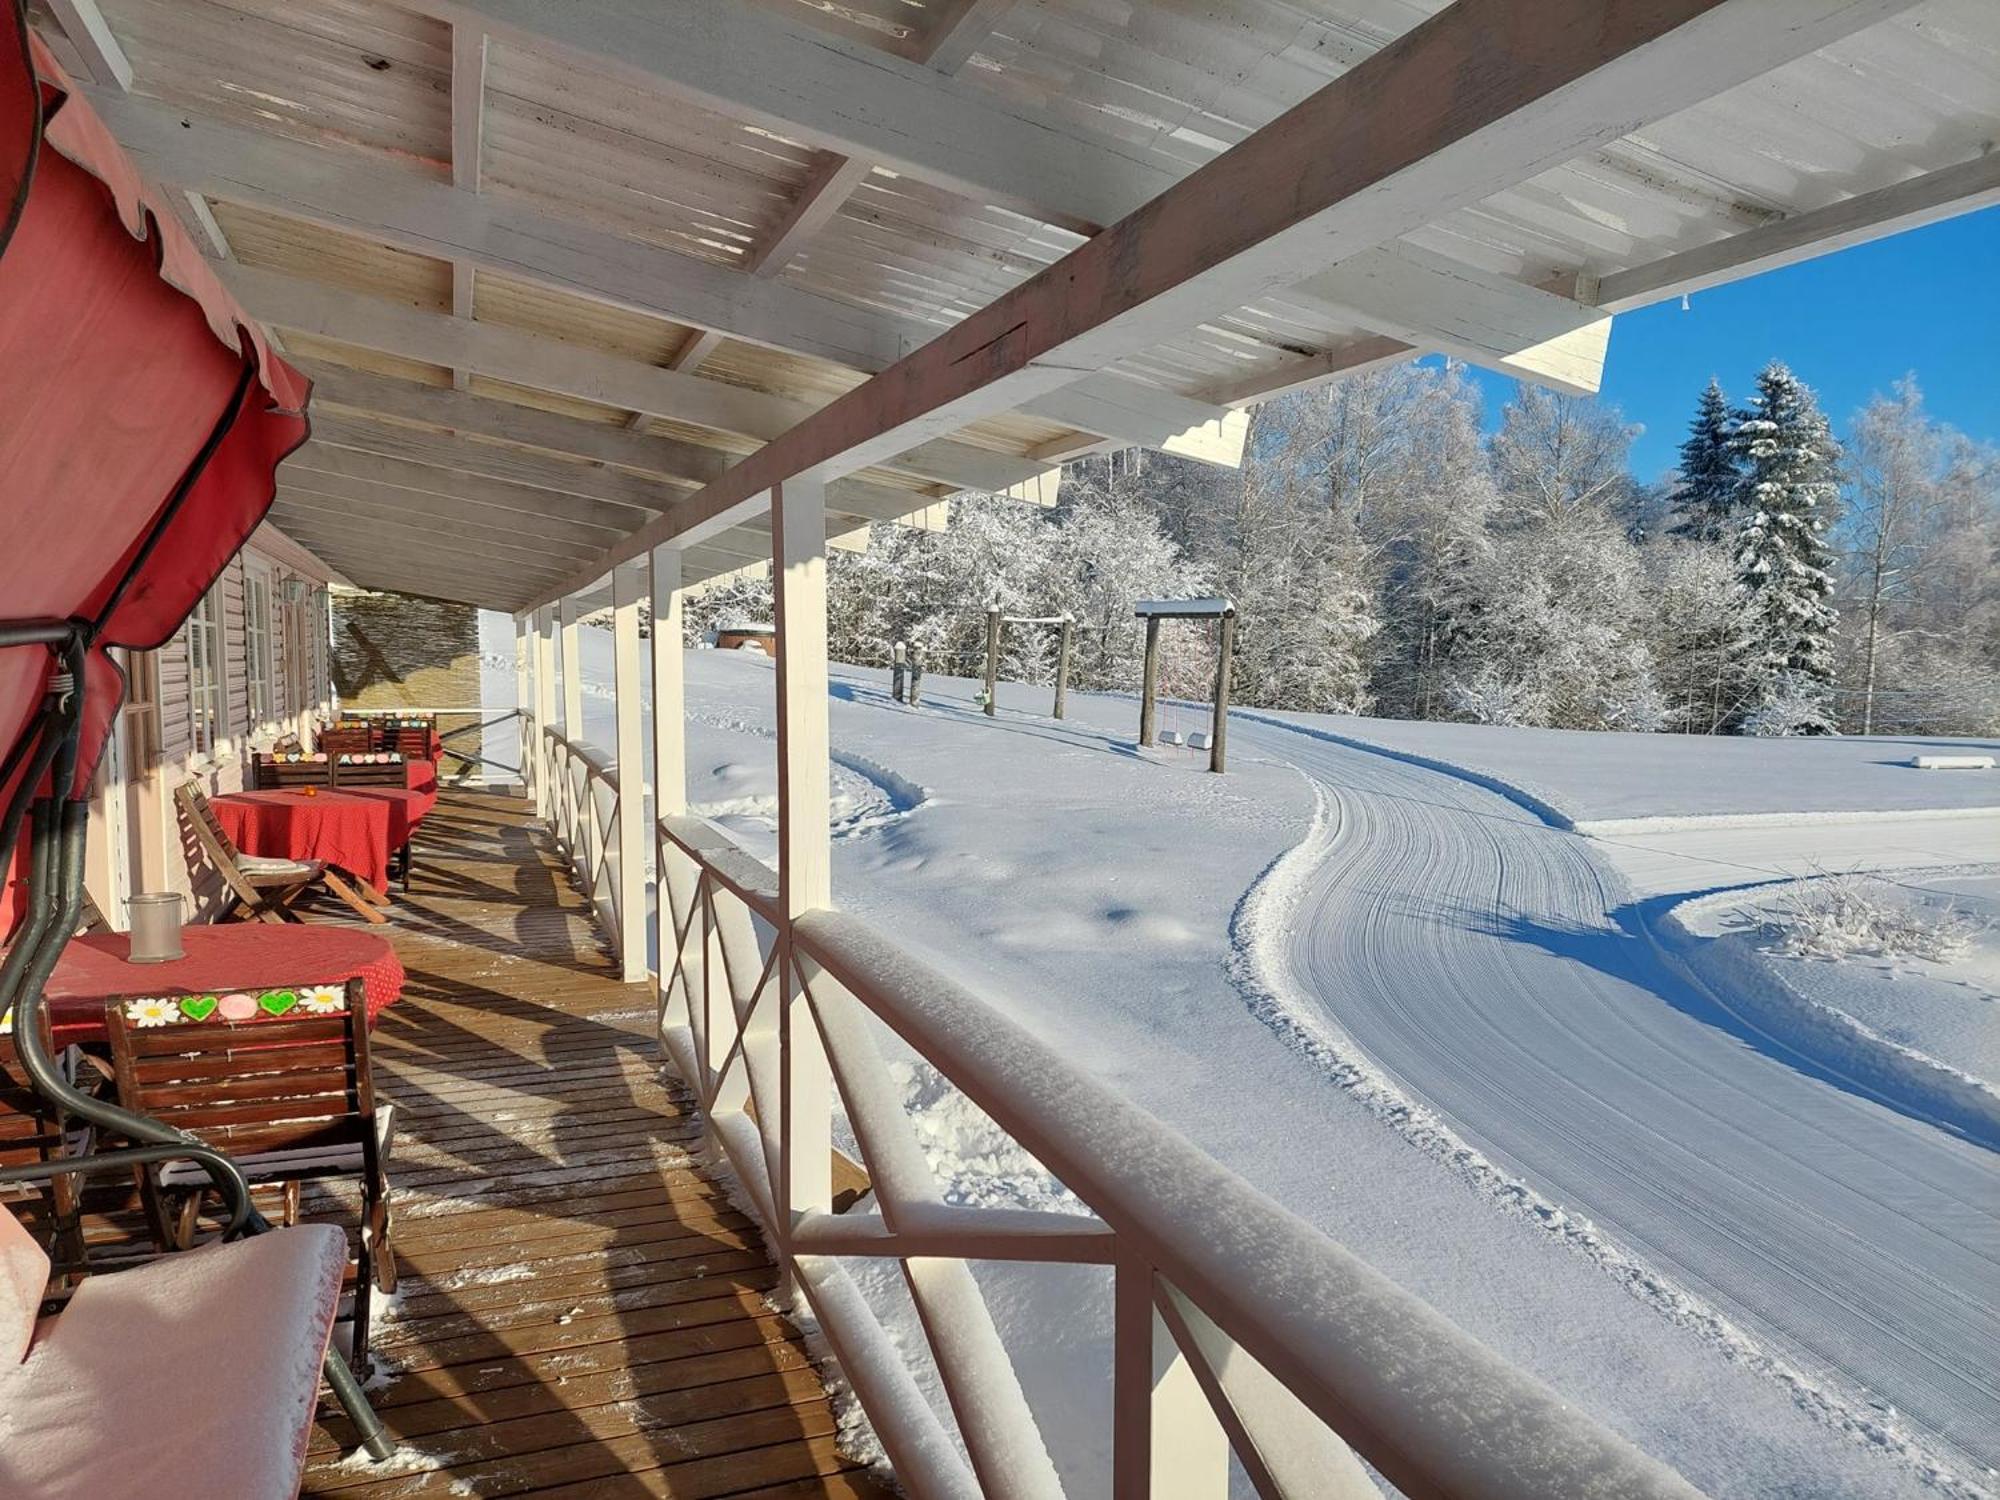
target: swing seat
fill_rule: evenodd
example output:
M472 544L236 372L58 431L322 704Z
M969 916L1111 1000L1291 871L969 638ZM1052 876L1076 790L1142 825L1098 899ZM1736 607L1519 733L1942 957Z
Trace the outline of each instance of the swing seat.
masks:
M347 1259L345 1235L336 1225L305 1225L166 1257L137 1269L87 1278L59 1315L36 1319L49 1269L48 1257L10 1212L0 1208L0 1493L23 1500L110 1500L147 1495L279 1497L296 1495L302 1481L320 1382Z
M1212 734L1203 730L1189 733L1186 742L1189 747L1196 750L1207 750L1211 748L1212 742Z
M1160 732L1159 739L1161 744L1169 746L1181 746L1184 742L1182 733L1177 730L1168 729Z

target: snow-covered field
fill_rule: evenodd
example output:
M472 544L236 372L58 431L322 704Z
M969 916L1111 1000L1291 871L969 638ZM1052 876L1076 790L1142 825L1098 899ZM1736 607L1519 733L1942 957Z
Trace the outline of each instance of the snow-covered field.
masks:
M1244 714L1232 721L1231 775L1205 777L1195 752L1134 750L1132 700L1074 694L1069 722L1047 720L1047 690L1005 687L997 721L977 714L967 683L931 678L921 713L889 703L883 673L835 670L836 898L912 945L1452 1317L1718 1495L1968 1493L1993 1484L2000 1424L1991 1350L2000 1344L2000 1171L1989 1147L1739 1013L1688 958L1665 919L1677 895L1766 882L1788 863L1864 864L1881 825L1826 816L1894 811L1962 863L2000 859L2000 777L1906 771L1907 742L1718 742ZM1088 1273L981 1267L1053 1450L1080 1493L1094 1493L1108 1401L1108 1305ZM775 811L770 663L744 653L690 655L690 797L755 852L769 856ZM1047 1192L915 1072L911 1095L961 1193L986 1202ZM1570 823L1787 812L1817 821L1576 834ZM1845 1013L1889 1037L1886 1018L1856 999ZM1066 1316L1005 1315L1058 1299ZM1992 976L1971 959L1961 980L1974 991ZM1643 880L1612 861L1635 846ZM1851 858L1795 853L1816 840ZM1644 839L1696 839L1664 853Z

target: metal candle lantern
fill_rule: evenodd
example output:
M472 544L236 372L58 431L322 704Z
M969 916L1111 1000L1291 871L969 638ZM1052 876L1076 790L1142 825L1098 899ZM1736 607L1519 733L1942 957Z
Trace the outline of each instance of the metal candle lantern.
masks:
M167 962L184 957L181 936L184 896L178 892L137 893L127 899L130 928L128 962L146 964Z

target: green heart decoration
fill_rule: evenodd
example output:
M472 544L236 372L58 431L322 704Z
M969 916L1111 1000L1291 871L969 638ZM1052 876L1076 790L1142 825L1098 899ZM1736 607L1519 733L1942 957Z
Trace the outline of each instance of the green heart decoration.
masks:
M208 1018L216 1009L219 1002L215 994L183 997L179 1003L182 1014L190 1021L199 1022Z
M295 1007L299 998L295 989L265 991L259 996L258 1003L261 1009L274 1017L283 1015Z

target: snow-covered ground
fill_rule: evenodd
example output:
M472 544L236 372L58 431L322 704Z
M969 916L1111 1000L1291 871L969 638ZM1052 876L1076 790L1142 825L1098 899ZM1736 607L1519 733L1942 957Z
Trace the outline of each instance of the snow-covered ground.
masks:
M1582 839L1563 823L1697 814L1902 812L2000 803L2000 779L1955 779L1886 765L1914 751L1890 742L1743 743L1321 720L1290 727L1265 714L1233 719L1230 776L1204 777L1195 752L1134 750L1132 700L1074 694L1069 722L1047 720L1047 690L1005 687L997 721L978 715L967 683L931 678L921 713L889 703L883 673L835 670L836 898L907 942L1458 1321L1716 1494L1868 1495L1977 1490L2000 1455L2000 1404L1993 1375L2000 1183L1993 1152L1843 1079L1723 1006L1656 930L1669 902L1641 900L1604 839ZM1057 1458L1081 1494L1095 1492L1108 1403L1108 1305L1088 1273L982 1266L981 1281L1003 1311L1065 1303L1069 1317L1006 1316L1010 1344ZM758 854L770 854L774 800L770 663L744 653L690 655L689 792ZM912 1074L913 1105L942 1119L939 1153L969 1198L1027 1191L1003 1152L967 1149L962 1118ZM1675 855L1688 878L1651 887L1679 893L1768 880L1797 828L1693 829L1755 836L1754 859ZM1811 825L1864 849L1868 824ZM2000 856L1997 837L1952 861L1987 860ZM1198 728L1197 714L1166 709L1168 725Z

